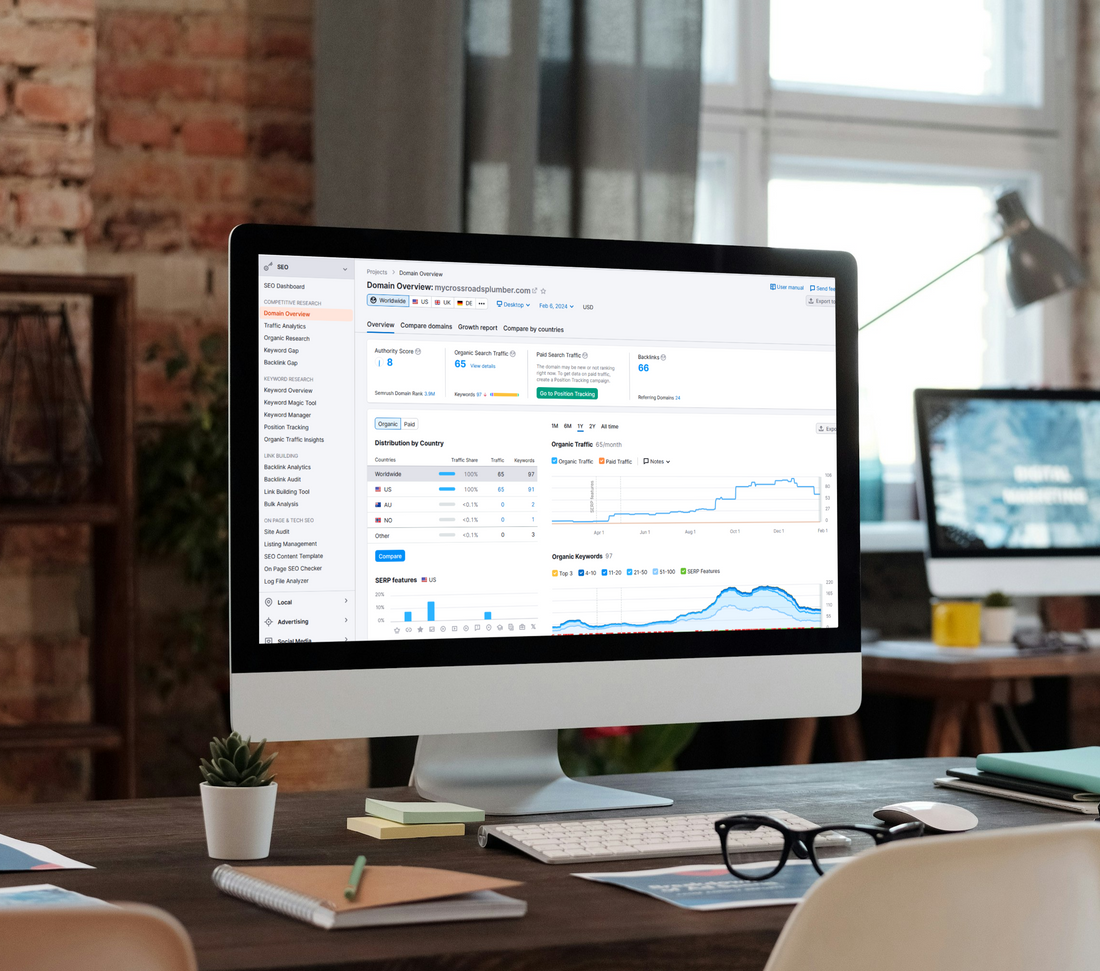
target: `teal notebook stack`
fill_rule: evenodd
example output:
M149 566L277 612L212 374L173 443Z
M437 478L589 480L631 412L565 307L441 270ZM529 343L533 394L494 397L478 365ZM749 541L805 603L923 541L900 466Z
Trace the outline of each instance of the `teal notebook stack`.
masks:
M935 780L935 786L1030 803L1090 815L1100 815L1100 746L1045 752L990 754L978 755L975 768L962 767L949 769L946 777Z
M984 772L990 772L1053 785L1082 792L1100 793L1100 747L1091 746L1081 748L1044 752L993 754L978 755L975 767Z

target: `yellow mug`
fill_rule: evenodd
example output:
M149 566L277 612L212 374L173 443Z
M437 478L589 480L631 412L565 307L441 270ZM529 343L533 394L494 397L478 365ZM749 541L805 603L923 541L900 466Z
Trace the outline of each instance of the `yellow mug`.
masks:
M976 601L939 601L932 604L932 640L936 645L948 647L978 647L981 643L981 603Z

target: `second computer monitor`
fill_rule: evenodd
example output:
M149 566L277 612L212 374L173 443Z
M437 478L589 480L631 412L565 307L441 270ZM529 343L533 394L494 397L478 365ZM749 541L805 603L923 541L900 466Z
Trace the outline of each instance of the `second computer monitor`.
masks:
M1100 391L953 390L918 389L915 398L923 478L922 500L929 534L928 578L931 591L938 596L982 596L995 590L1013 595L1100 594Z

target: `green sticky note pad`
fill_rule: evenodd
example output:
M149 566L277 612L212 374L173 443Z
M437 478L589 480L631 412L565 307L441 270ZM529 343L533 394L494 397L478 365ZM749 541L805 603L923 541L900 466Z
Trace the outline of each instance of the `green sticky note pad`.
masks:
M482 810L450 803L416 802L389 801L367 798L365 802L365 811L371 815L403 824L454 823L481 822L486 818Z

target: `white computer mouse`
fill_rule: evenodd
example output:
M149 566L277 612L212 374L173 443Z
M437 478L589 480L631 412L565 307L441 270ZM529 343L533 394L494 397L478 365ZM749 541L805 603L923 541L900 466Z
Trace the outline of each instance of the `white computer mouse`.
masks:
M874 816L891 825L917 820L924 823L927 829L939 832L961 832L970 830L977 826L978 818L967 809L949 804L925 801L910 801L888 805L874 812Z

